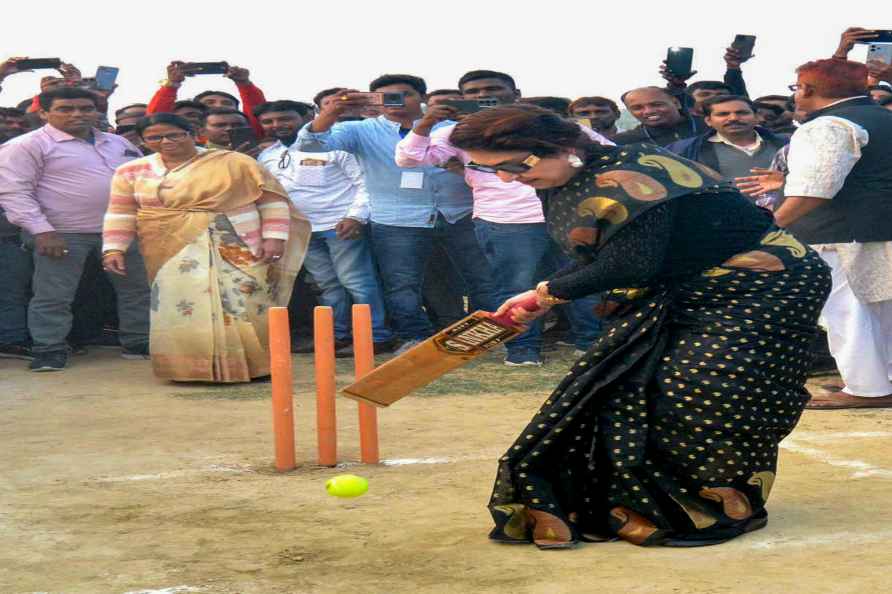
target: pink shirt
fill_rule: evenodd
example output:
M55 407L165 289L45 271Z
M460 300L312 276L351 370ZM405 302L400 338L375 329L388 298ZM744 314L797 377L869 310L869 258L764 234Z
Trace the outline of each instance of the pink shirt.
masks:
M10 222L33 234L55 231L66 233L101 233L103 225L103 217L108 205L111 179L118 166L141 156L139 150L123 137L94 130L93 144L47 125L39 129L15 138L0 146L0 204Z
M481 172L465 168L465 180L472 189L474 199L473 216L489 222L507 224L540 223L545 221L541 203L534 188L520 182L502 182L496 174ZM400 167L439 166L445 163L451 158L456 158L464 164L472 161L466 152L453 146L448 140L455 125L436 128L428 138L411 132L396 146L395 161ZM614 145L611 141L586 127L581 129L596 142L606 145Z

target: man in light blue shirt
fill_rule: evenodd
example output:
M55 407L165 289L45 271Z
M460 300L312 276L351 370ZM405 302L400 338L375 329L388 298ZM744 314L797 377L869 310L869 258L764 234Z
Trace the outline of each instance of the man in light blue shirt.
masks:
M393 159L396 146L422 116L421 103L427 88L422 78L406 75L385 75L370 83L370 91L388 94L403 94L403 105L381 107L382 115L361 121L337 122L346 114L368 108L368 104L349 91L324 103L319 117L302 129L298 137L299 150L310 151L342 150L356 155L365 173L370 200L370 213L372 242L395 331L400 338L412 342L425 339L434 332L422 306L423 272L435 239L442 238L449 254L469 288L471 302L475 308L493 310L495 306L491 271L477 241L471 218L473 201L471 191L461 176L437 167L399 168Z

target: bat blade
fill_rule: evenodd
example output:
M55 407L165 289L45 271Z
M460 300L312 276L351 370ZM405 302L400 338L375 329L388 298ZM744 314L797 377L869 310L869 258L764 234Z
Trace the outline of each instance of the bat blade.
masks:
M521 333L521 329L497 323L489 313L477 311L377 368L356 382L341 390L344 396L380 407L386 407L414 391L427 385L446 373L459 367L491 351Z

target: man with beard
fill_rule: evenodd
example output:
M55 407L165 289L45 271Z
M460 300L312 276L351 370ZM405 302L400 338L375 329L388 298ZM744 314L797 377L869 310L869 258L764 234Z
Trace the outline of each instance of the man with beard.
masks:
M296 143L299 130L312 111L307 104L284 100L264 103L254 109L254 114L267 136L277 140L260 154L257 160L280 181L295 205L308 219L312 226L312 234L304 265L321 291L320 303L333 308L337 356L352 356L350 304L369 304L372 312L373 339L376 353L391 352L395 344L391 330L387 327L384 303L365 230L369 217L369 199L362 170L355 156L342 150L309 153L301 151ZM307 353L313 347L307 344ZM301 353L303 348L292 349Z

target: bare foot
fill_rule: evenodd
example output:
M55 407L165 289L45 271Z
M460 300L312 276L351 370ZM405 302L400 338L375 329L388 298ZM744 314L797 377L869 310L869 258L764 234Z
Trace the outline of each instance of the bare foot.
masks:
M868 397L851 395L840 391L814 396L805 407L811 409L822 409L826 410L860 408L892 408L892 395L876 397Z

